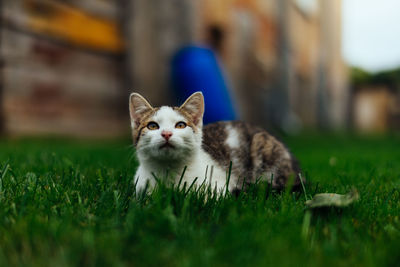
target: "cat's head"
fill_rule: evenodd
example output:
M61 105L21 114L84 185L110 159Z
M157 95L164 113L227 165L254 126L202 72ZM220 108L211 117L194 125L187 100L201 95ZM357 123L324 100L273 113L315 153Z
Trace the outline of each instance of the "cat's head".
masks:
M157 107L152 107L146 99L137 93L131 93L129 104L133 141L139 157L148 159L173 160L187 157L201 146L202 138L202 124L204 109L204 99L201 92L196 92L189 97L180 107L171 107L167 106Z

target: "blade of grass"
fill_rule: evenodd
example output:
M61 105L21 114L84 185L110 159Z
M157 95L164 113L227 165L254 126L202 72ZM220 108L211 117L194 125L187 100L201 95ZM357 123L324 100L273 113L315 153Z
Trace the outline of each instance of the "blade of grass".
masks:
M191 189L194 185L198 178L199 177L196 177L191 184L185 194L185 198L186 196Z
M187 166L185 166L182 173L178 183L178 187L179 189L182 181L187 168Z
M232 161L230 161L230 163L229 167L226 181L226 186L225 184L226 188L225 193L227 194L229 191L229 184L231 176L232 166Z
M306 200L308 200L308 198L304 183L302 177L301 173L299 173L299 177L302 187L303 190L305 195Z
M4 166L1 173L1 177L0 180L1 178L0 183L1 181L0 185L1 185L0 191L2 191L3 187L3 181L7 172L9 169L9 162L7 161Z

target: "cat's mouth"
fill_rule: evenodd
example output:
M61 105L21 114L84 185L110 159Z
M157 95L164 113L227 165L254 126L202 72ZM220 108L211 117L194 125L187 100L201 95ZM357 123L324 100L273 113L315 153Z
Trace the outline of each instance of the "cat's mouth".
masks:
M175 148L171 143L167 142L164 143L164 144L160 146L160 149L162 149Z

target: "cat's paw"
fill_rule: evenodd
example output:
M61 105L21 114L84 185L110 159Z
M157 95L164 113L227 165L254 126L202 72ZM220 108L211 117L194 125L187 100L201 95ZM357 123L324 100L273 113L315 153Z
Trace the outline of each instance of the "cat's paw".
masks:
M144 179L139 177L134 179L135 190L138 195L138 193L140 194L144 192L149 192L150 188L152 188L152 185L149 179Z

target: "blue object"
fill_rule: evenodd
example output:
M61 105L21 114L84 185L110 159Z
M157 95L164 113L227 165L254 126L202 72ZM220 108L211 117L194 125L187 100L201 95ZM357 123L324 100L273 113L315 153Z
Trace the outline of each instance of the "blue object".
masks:
M207 48L195 46L188 46L178 51L173 58L172 63L172 83L176 94L181 103L194 92L201 91L205 99L205 112L203 120L205 124L222 120L232 120L236 119L236 115L232 101L229 93L229 89L224 79L221 67L220 67L216 56L213 51Z

